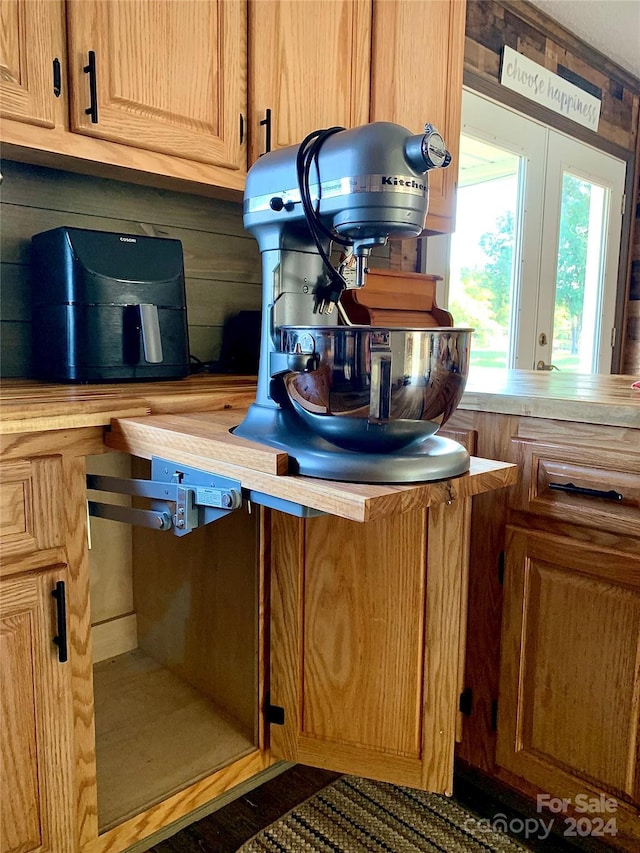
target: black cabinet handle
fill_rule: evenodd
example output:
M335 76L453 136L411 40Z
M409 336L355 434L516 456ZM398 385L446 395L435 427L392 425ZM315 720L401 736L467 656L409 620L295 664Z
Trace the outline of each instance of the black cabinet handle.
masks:
M61 93L61 66L60 61L57 57L53 59L53 91L56 98L60 97Z
M265 118L259 122L260 126L265 126L265 150L261 156L271 151L272 116L271 108L267 108L265 112Z
M66 608L65 585L65 581L58 581L55 588L50 595L56 600L57 620L57 635L53 637L53 642L58 648L58 656L59 662L63 663L67 661L68 655L66 617Z
M550 483L549 488L555 490L562 491L566 493L575 495L598 498L618 502L623 502L623 495L615 490L600 490L577 486L572 483L563 484L555 483Z
M88 51L88 64L83 67L83 71L89 75L90 99L90 106L85 109L85 113L91 117L91 123L98 123L97 89L96 78L96 63L94 51Z
M239 140L241 145L243 144L244 140L244 116L241 112L240 115L240 136Z

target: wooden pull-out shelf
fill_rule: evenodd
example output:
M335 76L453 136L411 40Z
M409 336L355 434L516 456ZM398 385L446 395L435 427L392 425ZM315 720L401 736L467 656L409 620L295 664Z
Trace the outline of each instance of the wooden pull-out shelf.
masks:
M288 475L288 457L286 453L233 435L228 431L242 420L244 412L235 410L230 412L212 412L181 415L160 415L113 419L105 440L108 447L145 458L156 456L239 480L243 488L263 492L274 497L302 504L311 508L351 520L363 522L390 516L397 513L467 498L477 494L515 484L517 480L517 467L508 463L472 458L469 472L459 477L435 482L401 485L374 485L347 483Z

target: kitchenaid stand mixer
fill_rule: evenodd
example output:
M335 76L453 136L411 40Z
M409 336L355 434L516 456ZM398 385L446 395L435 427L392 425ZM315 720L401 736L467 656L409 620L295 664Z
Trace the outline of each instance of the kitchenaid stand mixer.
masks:
M338 301L345 286L363 287L370 250L392 238L417 237L423 230L428 204L428 170L448 165L450 157L439 134L428 124L423 134L413 135L398 125L380 122L348 130L332 128L309 135L302 144L265 154L248 172L244 202L244 224L258 242L262 258L262 320L257 399L233 434L285 450L293 463L291 473L351 482L402 483L434 480L462 474L469 468L469 455L458 443L433 434L458 403L467 376L470 329L389 329L350 325ZM355 282L347 284L343 275L330 264L329 256L334 240L351 248L356 264ZM439 404L428 400L435 387Z

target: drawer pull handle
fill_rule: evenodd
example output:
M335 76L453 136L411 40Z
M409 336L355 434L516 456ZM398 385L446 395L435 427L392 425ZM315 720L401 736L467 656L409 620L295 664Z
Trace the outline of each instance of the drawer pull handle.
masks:
M57 635L53 637L53 642L58 648L58 659L60 663L66 662L68 658L67 638L65 585L65 581L58 581L54 589L51 593L52 597L56 600L57 618Z
M623 495L615 490L600 490L577 486L572 483L563 484L555 483L550 483L548 488L568 493L581 496L598 498L618 502L623 502Z

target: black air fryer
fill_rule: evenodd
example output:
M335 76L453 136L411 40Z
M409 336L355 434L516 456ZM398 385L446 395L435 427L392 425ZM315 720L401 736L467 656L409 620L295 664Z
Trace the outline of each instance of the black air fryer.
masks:
M182 244L177 240L61 227L32 237L32 293L33 373L36 378L64 382L89 382L184 378L189 372L189 354Z

